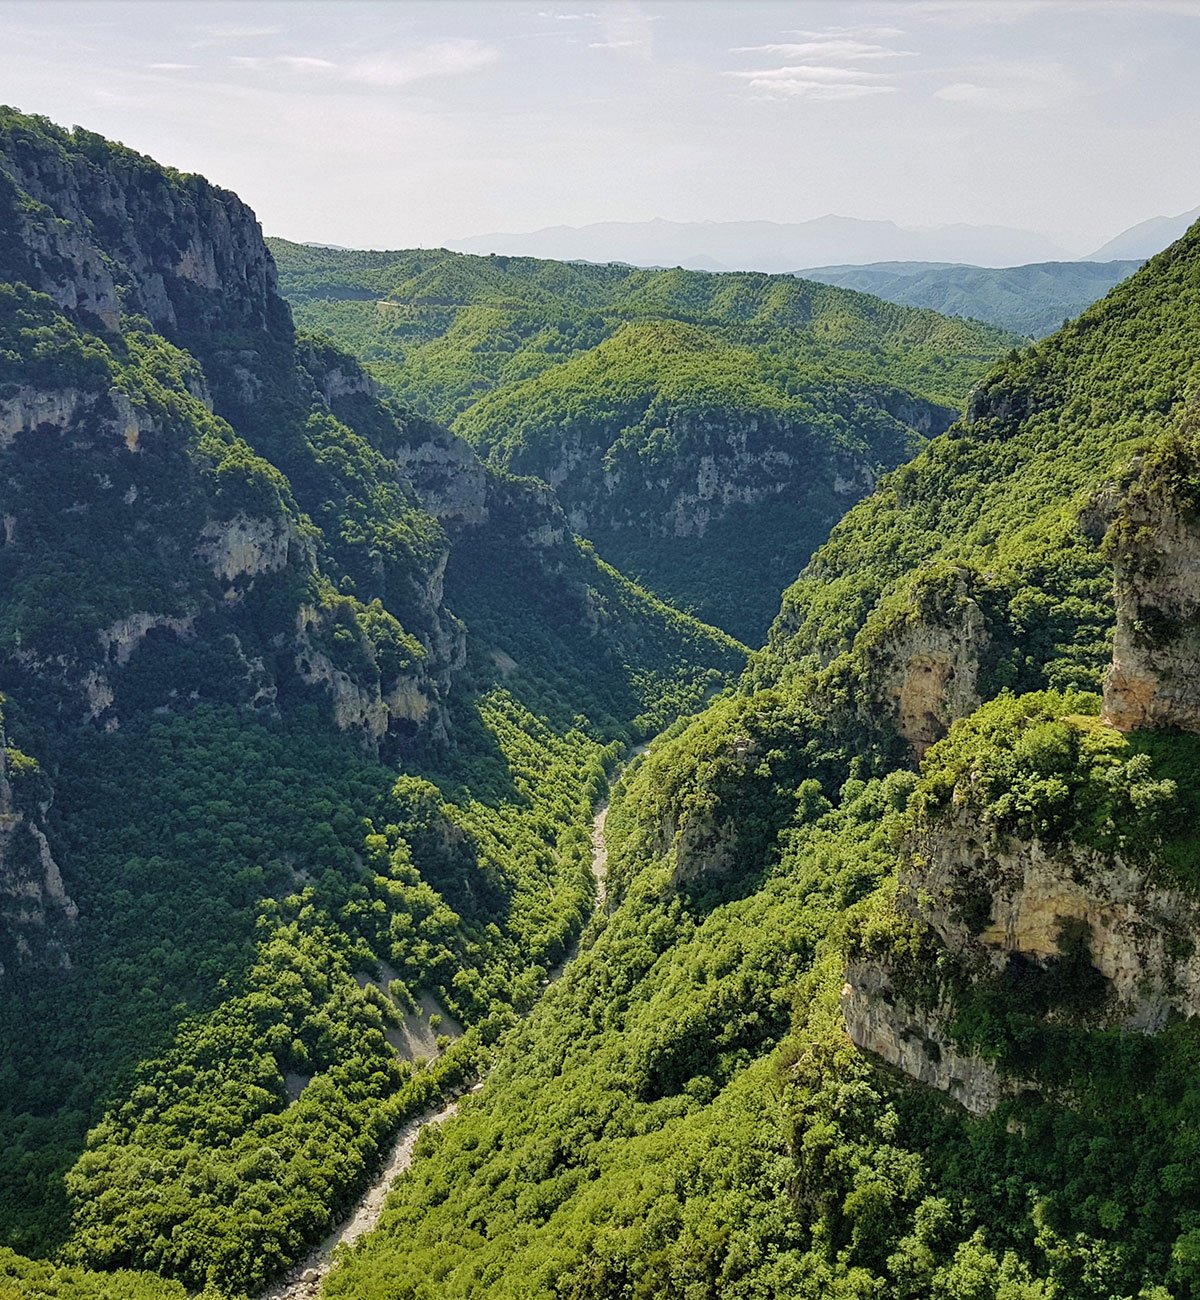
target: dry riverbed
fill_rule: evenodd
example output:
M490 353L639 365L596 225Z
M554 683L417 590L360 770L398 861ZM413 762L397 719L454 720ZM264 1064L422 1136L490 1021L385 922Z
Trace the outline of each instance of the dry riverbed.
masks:
M380 1218L387 1195L396 1179L409 1168L418 1137L425 1127L445 1121L456 1113L459 1102L451 1101L414 1117L399 1130L386 1166L362 1195L349 1217L336 1227L325 1240L283 1278L262 1295L261 1300L310 1300L318 1294L323 1279L333 1264L335 1250L340 1246L350 1246L359 1238L374 1229ZM604 831L609 806L607 798L594 815L591 832L591 865L596 884L597 908L603 908L606 902L607 854ZM577 944L563 963L551 972L549 983L559 978L577 951ZM472 1091L483 1087L479 1082Z

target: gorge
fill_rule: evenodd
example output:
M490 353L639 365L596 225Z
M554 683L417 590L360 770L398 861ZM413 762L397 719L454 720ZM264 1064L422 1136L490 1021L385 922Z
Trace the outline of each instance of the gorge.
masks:
M400 1300L836 1297L1186 1300L1200 1289L1200 956L1200 759L1197 385L1200 380L1200 230L1194 229L1049 337L1031 344L995 328L788 276L626 268L418 250L366 253L267 240L241 198L88 132L0 109L0 1033L0 1295L143 1300L327 1297Z

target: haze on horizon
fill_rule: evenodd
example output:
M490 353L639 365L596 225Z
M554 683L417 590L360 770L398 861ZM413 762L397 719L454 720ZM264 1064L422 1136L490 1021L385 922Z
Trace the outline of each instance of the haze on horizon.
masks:
M1 100L66 125L80 124L240 193L272 234L359 247L438 245L485 233L610 221L805 221L832 213L917 227L962 223L1019 227L1047 235L1078 257L1133 223L1200 204L1200 82L1193 76L1200 0L872 0L726 3L677 0L410 0L406 3L89 3L0 3L0 41L6 53Z

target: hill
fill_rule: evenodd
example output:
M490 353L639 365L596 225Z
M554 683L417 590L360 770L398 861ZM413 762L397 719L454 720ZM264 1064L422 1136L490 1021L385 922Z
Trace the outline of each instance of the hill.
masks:
M805 278L877 295L892 302L930 308L945 315L972 318L1035 339L1053 333L1065 320L1075 317L1120 281L1135 271L1144 259L1106 262L1054 262L994 269L973 266L902 262L889 262L860 266L834 266L811 268L797 273Z
M579 930L593 900L587 833L606 770L623 746L697 704L745 662L737 643L660 602L577 543L546 486L489 469L450 432L385 400L353 359L296 332L254 214L234 195L100 138L0 109L0 684L5 694L0 757L0 1080L0 1237L7 1247L62 1259L63 1269L3 1255L0 1287L77 1295L181 1295L177 1286L87 1270L136 1268L231 1295L259 1287L318 1240L364 1183L402 1120L475 1075Z
M616 565L645 579L655 591L752 644L762 642L779 593L845 509L926 437L947 427L986 365L1017 339L999 331L784 276L663 271L424 251L341 254L275 241L272 245L297 320L354 351L392 393L437 418L447 419L496 466L541 477L555 486L576 528Z

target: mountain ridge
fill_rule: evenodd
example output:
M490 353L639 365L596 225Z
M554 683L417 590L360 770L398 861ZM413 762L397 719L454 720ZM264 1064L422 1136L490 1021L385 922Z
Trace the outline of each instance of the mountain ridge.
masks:
M551 257L559 260L626 261L636 265L681 265L705 270L717 266L774 273L788 272L799 266L848 261L915 260L951 260L996 265L1054 259L1065 252L1055 241L1033 232L961 223L929 228L907 228L890 221L850 218L831 214L804 222L732 221L675 222L657 218L646 222L598 222L577 227L556 225L532 232L482 235L449 241L449 247L464 252ZM682 248L692 249L691 259L683 259Z

